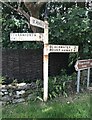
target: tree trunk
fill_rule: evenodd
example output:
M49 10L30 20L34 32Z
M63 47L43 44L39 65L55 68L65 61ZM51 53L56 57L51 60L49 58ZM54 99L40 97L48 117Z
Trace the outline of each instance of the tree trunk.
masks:
M31 16L32 16L39 19L40 11L43 6L45 3L45 2L36 3L32 2L25 2L25 0L24 0L24 4L25 6L28 10ZM35 33L42 31L39 29L41 28L39 28L32 26L31 27L32 31ZM30 24L30 21L29 22Z

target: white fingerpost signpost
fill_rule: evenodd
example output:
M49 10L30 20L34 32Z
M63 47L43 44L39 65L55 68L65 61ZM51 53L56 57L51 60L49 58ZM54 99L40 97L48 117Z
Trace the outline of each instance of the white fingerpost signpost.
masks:
M78 52L78 46L68 45L52 45L48 44L48 24L47 20L43 21L40 20L33 17L30 17L30 24L34 26L39 27L44 29L44 33L10 33L10 40L13 41L43 41L44 45L43 52L43 81L44 79L43 83L44 89L43 100L46 101L47 101L48 97L48 54L51 53L57 53L55 52L59 53L59 52L63 53Z
M77 80L77 91L79 94L80 86L80 74L81 70L83 70L88 69L87 76L87 88L89 88L90 76L90 68L92 68L92 59L88 59L84 60L78 60L75 65L75 70L78 71Z

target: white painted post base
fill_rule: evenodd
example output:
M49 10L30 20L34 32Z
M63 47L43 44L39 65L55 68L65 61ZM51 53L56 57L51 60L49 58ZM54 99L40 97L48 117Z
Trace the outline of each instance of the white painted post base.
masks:
M45 21L44 21L46 25L47 23L47 25L44 30L44 45L43 58L43 75L44 85L44 89L43 100L46 102L48 98L48 23L46 19Z
M44 45L44 49L43 62L43 73L44 87L44 93L43 100L46 101L47 101L48 97L48 55L47 46L49 45Z

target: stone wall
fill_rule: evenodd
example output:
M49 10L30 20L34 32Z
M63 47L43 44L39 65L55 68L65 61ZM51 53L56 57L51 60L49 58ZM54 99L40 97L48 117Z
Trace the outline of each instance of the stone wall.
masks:
M2 101L2 104L6 105L7 104L13 103L14 104L15 103L26 102L24 101L29 100L34 97L31 96L33 96L33 92L32 92L34 89L34 92L37 87L34 83L29 84L23 83L21 83L19 84L14 85L16 84L2 85L0 85L0 96L3 96L1 97L0 97L0 101Z
M29 100L33 100L40 99L42 102L43 100L44 99L40 98L43 94L42 89L43 88L42 83L38 85L37 83L33 82L29 84L25 83L14 83L7 85L1 85L0 83L0 97L1 95L0 99L0 103L1 101L3 105L12 104L20 103L21 102L25 102ZM76 88L75 81L73 80L69 81L66 81L65 84L66 88L65 86L65 92L68 94L66 95L70 94L73 94L76 90ZM63 95L63 90L62 88L62 94L61 92L60 94ZM63 81L62 82L63 84Z

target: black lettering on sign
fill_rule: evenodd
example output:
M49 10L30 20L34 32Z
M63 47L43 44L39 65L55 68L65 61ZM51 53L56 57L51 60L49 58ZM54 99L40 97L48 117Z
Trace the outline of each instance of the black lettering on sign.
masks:
M33 18L33 23L35 23L35 20Z

